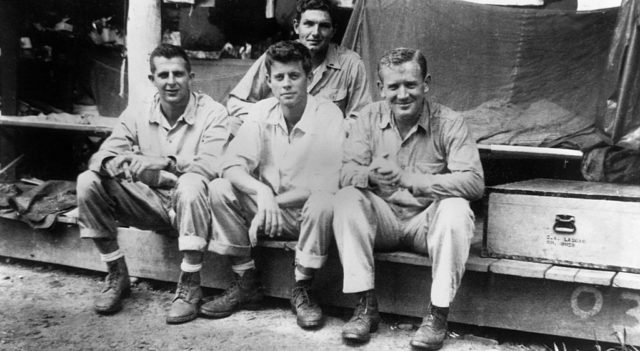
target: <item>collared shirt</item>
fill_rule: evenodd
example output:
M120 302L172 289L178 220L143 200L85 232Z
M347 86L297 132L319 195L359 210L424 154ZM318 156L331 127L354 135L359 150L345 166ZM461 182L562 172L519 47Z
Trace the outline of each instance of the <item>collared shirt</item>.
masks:
M129 153L133 153L151 156L171 156L176 158L176 170L180 173L192 172L200 174L211 180L220 174L219 167L219 160L229 136L228 125L228 115L224 106L216 102L207 95L191 92L186 110L171 127L161 111L160 99L157 93L149 102L131 107L122 113L117 124L112 133L103 143L98 151L92 157L89 163L89 169L99 173L105 158Z
M351 185L361 188L370 188L389 203L397 214L404 216L412 216L423 210L434 200L450 197L460 197L470 200L479 199L484 193L484 177L477 146L467 128L464 118L447 108L436 104L431 104L426 100L418 123L402 139L389 105L386 101L372 103L361 110L345 143L343 166L341 174L341 186ZM372 188L369 183L369 165L377 158L386 158L395 161L404 172L415 173L416 184L411 189L393 187L384 189L379 187Z
M330 101L308 95L306 106L301 118L289 133L279 102L276 98L268 98L257 103L251 110L245 122L240 128L238 134L231 142L225 154L222 166L223 171L232 167L240 166L249 173L257 176L259 180L269 186L276 195L295 189L307 189L312 192L317 191L334 193L338 189L339 175L341 165L342 145L344 138L343 119L340 110Z
M342 111L345 117L349 117L357 111L372 101L367 81L364 64L357 53L332 43L328 47L327 54L324 63L320 65L314 73L312 81L308 86L309 94L322 97L335 103ZM257 101L273 96L266 82L267 71L265 65L266 54L263 54L250 68L235 88L231 91L227 105L230 115L243 121L251 105Z

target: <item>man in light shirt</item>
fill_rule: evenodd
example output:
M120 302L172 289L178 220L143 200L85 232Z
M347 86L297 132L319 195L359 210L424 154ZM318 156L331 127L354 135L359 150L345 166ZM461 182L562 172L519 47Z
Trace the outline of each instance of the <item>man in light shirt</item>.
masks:
M238 309L251 307L261 300L262 293L251 251L259 236L288 240L297 239L294 274L296 283L291 296L291 304L299 325L304 328L318 328L323 322L322 312L311 292L311 283L315 272L325 263L332 234L332 198L338 187L344 129L342 112L332 102L307 94L307 85L311 77L311 57L307 48L299 42L287 41L274 44L267 51L265 59L266 81L275 96L256 103L225 153L222 165L223 178L214 180L210 185L211 206L215 209L213 216L213 237L210 250L229 257L235 280L230 288L200 308L202 314L216 318L226 317Z
M293 25L299 41L309 49L311 55L312 69L312 77L310 82L307 86L307 90L310 95L319 96L334 102L341 110L345 117L352 117L356 111L371 102L371 98L364 65L357 53L343 47L330 42L335 33L335 28L331 14L332 10L331 2L327 0L298 0L295 19ZM272 96L271 90L264 79L266 72L265 60L266 56L262 55L251 67L242 79L230 93L227 105L231 118L232 134L236 134L238 128L245 120L252 105L258 101Z
M164 44L156 48L150 55L150 80L157 90L153 98L142 104L134 105L123 112L116 127L90 160L88 170L78 176L77 186L80 232L81 237L93 239L108 270L104 288L95 301L94 308L100 314L112 314L122 309L122 299L130 293L129 275L124 256L117 243L117 226L130 225L141 229L179 231L178 246L183 255L181 273L173 302L166 318L166 323L181 323L196 319L201 296L200 273L204 251L210 238L211 211L208 196L208 182L219 176L219 159L229 135L227 127L228 115L224 107L206 95L191 91L192 74L189 59L180 47Z
M357 294L360 299L352 318L343 328L342 335L344 339L363 342L369 340L370 333L376 330L380 319L375 292L374 250L409 250L428 255L432 260L432 280L428 312L411 342L412 347L434 350L442 347L447 328L448 310L462 279L473 233L474 217L468 201L478 199L483 195L484 177L477 147L461 116L442 106L429 102L427 98L430 81L425 57L419 50L400 48L386 52L379 62L378 72L380 93L384 100L370 104L362 109L344 146L345 154L341 177L342 189L335 195L334 218L334 230L344 273L343 292Z

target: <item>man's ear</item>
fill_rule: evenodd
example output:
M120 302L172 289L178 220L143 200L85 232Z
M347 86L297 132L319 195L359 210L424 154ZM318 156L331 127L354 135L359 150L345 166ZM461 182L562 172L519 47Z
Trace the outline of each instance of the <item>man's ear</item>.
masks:
M429 90L431 82L431 78L430 74L427 74L424 81L425 83L424 93L427 93Z
M381 80L377 80L377 86L379 90L380 96L383 98L385 98L384 89L383 91L383 86L384 86L382 81Z
M152 84L154 81L154 76L153 74L149 74L148 77L149 80Z
M190 72L189 74L189 78L192 80L193 78L194 80L195 74L194 72Z
M299 23L297 19L294 19L293 22L293 28L295 33L298 34L299 34Z

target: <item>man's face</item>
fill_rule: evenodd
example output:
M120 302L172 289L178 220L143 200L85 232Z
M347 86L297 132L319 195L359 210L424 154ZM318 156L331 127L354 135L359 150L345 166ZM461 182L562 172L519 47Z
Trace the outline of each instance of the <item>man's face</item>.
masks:
M306 101L307 92L308 76L305 72L300 61L285 63L274 61L270 69L270 73L267 77L267 82L272 91L273 95L277 98L282 105L290 107L298 106Z
M328 12L320 10L306 10L301 15L300 21L294 20L294 29L299 38L299 42L306 46L310 51L312 56L326 52L330 42L335 32L331 18Z
M161 101L165 103L180 105L188 103L190 88L190 83L194 73L189 73L186 68L186 63L184 59L180 57L167 58L163 57L154 57L153 61L155 68L155 72L149 75L149 79L158 90Z
M380 70L380 75L381 81L378 82L381 96L388 102L396 119L411 119L417 117L421 112L425 95L429 88L426 80L422 78L420 67L416 62L410 61L398 65L386 66L382 66Z

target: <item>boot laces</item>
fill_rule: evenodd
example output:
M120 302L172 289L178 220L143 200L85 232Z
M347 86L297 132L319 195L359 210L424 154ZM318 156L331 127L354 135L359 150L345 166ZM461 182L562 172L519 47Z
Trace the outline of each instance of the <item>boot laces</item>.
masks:
M365 320L365 316L367 315L369 311L368 307L368 302L365 296L362 296L359 301L356 307L356 310L354 314L354 321L359 320Z
M308 306L314 305L314 304L309 295L309 288L307 287L302 286L298 286L294 288L294 290L293 295L296 302L296 306L299 307L303 305L310 305Z

